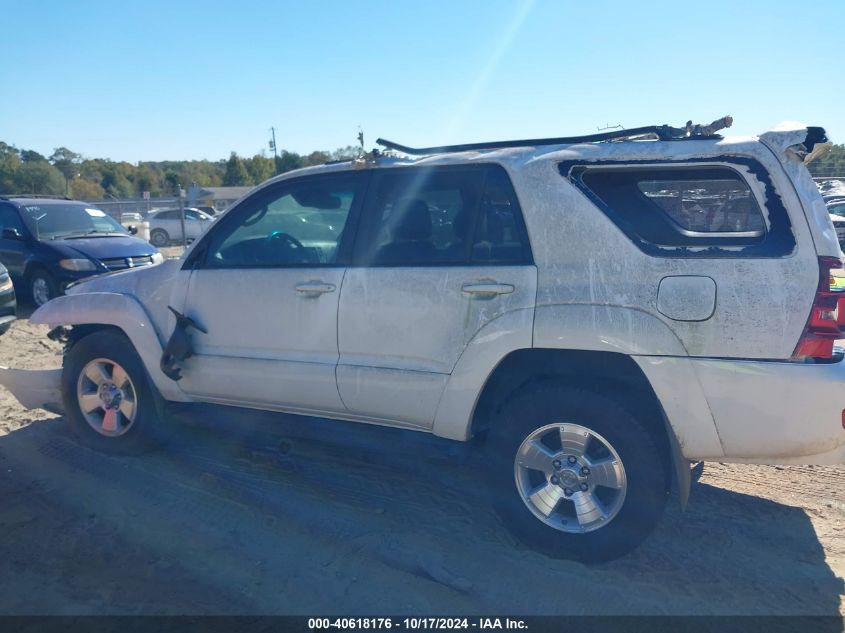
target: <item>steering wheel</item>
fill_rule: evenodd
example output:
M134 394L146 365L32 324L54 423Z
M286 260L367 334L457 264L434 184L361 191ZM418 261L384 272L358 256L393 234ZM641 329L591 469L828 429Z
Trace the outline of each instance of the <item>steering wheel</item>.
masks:
M292 236L284 232L276 230L272 232L267 236L266 241L268 244L276 241L281 240L292 247L291 250L304 249L303 244L298 240Z

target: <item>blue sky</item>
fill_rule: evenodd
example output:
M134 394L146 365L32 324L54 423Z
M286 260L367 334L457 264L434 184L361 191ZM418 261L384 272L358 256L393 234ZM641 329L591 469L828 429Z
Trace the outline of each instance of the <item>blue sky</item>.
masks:
M61 144L87 156L129 161L228 157L230 150L249 156L267 148L270 126L275 126L279 147L301 152L353 144L360 124L370 147L377 136L415 145L589 133L604 125L682 124L689 118L702 123L732 113L735 134L758 133L787 118L825 126L835 142L845 142L845 3L841 0L795 1L617 2L598 0L487 0L305 1L292 2L160 0L80 1L0 0L4 50L0 63L0 140L47 154Z

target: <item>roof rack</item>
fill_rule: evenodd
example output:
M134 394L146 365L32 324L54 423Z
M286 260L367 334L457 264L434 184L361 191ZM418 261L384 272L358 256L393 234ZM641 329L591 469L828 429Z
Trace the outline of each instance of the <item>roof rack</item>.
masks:
M694 124L689 120L684 128L677 128L666 125L633 128L580 136L534 139L523 139L420 148L408 147L379 137L376 143L386 148L411 155L419 155L517 147L524 147L618 141L640 137L651 137L661 141L684 140L710 140L723 138L715 132L732 125L733 121L732 116L726 116L708 125Z

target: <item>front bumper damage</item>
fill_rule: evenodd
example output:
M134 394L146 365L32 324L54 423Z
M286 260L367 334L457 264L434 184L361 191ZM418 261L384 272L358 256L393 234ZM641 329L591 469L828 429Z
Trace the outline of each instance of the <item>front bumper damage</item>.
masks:
M61 394L61 383L62 369L30 370L16 369L0 366L0 384L8 389L21 405L28 409L42 409L59 414L63 413L63 408Z

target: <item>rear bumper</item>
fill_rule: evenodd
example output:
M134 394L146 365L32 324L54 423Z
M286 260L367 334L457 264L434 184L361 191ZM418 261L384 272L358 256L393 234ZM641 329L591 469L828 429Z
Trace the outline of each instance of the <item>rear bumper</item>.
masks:
M845 464L845 428L842 423L845 406L845 362L819 364L703 359L691 359L711 412L724 454L713 458L727 462L782 464Z
M0 365L0 385L6 387L20 403L24 407L28 409L36 409L40 408L57 413L63 413L61 394L61 381L62 369L36 370L27 370L11 369Z

